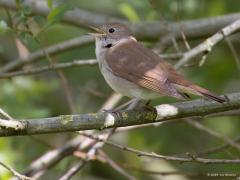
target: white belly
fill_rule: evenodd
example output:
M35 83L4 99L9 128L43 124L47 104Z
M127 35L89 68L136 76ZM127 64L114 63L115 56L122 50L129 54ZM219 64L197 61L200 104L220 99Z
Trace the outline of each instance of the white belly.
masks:
M130 98L146 99L146 100L158 97L160 96L160 94L153 92L145 88L143 88L131 82L120 77L114 75L109 68L107 64L101 65L100 66L100 70L109 86L115 91L125 96L132 97Z

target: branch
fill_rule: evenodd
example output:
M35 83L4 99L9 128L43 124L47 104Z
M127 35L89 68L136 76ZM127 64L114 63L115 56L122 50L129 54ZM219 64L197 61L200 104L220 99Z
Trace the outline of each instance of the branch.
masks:
M80 169L85 166L87 161L81 160L83 161L80 161L77 163L66 172L63 176L58 179L61 180L68 180L72 178L70 177L73 177L79 170Z
M28 135L37 134L51 133L64 132L95 129L103 129L107 128L129 126L148 123L152 123L183 118L193 117L200 116L205 116L213 113L226 111L240 108L240 93L234 93L228 95L229 102L221 104L213 101L200 99L196 100L183 102L168 104L163 104L155 107L154 112L148 109L125 110L114 113L103 112L86 114L74 115L63 115L56 117L45 118L24 120L18 120L23 126L23 130L4 129L0 129L0 136Z
M0 117L5 119L6 120L11 120L14 118L12 117L2 109L0 107Z
M107 154L102 151L98 152L104 157L105 162L109 164L110 168L111 167L116 171L125 177L126 179L131 180L136 180L136 178L128 173L128 172L123 169L120 165L110 158Z
M102 14L96 13L78 8L74 8L74 9L65 13L62 19L63 22L77 26L89 28L89 25L96 26L102 25L107 22L122 22L128 24L131 28L137 37L143 39L152 39L161 38L169 34L169 32L164 22L157 21L151 22L143 22L131 24L125 20L117 18L110 17ZM181 32L185 32L186 38L196 38L205 37L210 35L216 32L223 27L227 25L240 18L240 13L226 15L208 18L178 22L169 23L169 29L171 29L170 33L174 35L176 39L181 38ZM47 1L24 0L23 3L25 6L29 6L32 10L33 14L45 16L49 14L50 10L47 5ZM0 7L16 10L17 6L14 0L0 0Z
M73 176L79 171L83 168L88 161L93 159L94 156L96 156L97 152L103 147L104 143L105 142L99 142L95 140L91 139L92 141L85 137L85 138L86 139L81 142L90 148L89 149L87 152L85 157L79 162L75 164L61 176L60 180L65 180L69 179ZM113 95L109 97L107 101L103 104L100 110L107 108L111 108L115 107L116 103L122 98L122 96L115 93ZM114 133L116 128L111 128L113 129L106 129L100 132L100 133L92 131L91 134L97 134L106 140Z
M127 22L123 20L118 18L112 18L108 16L92 12L78 8L74 8L74 9L65 13L63 18L62 19L63 22L77 26L78 26L86 27L86 24L91 25L100 25L107 21L112 21L117 22L121 21L122 22ZM27 6L31 8L33 14L38 15L47 16L50 12L51 11L48 6L46 1L25 0L24 0L23 3L24 6ZM0 2L0 6L6 8L14 10L17 10L17 5L15 1L16 0L1 0Z
M238 70L239 72L240 70L240 58L238 56L237 50L235 48L232 42L229 38L225 38L225 40L231 52L232 53L236 63Z
M0 72L5 72L1 74L0 73L0 78L9 78L17 76L22 76L36 74L48 71L68 68L80 66L88 65L92 66L97 64L97 60L93 59L83 60L73 60L72 62L62 63L57 63L51 64L47 66L39 67L34 69L30 69L19 71L12 72L6 73L9 71L13 69L18 68L26 64L32 63L44 57L44 54L38 53L41 51L38 51L34 52L26 59L28 62L23 61L19 59L15 60L14 60L2 68L2 70L0 67ZM72 48L72 44L70 42L74 41L73 40L69 40L55 45L53 45L49 47L45 50L52 54L59 53L63 51L67 50L70 48ZM183 54L158 54L161 58L166 59L177 59L183 56L181 55ZM82 41L76 41L81 43L75 45L82 45ZM39 56L33 55L35 54L39 54ZM62 49L57 47L62 46Z
M57 164L59 161L63 159L67 156L72 155L73 152L78 149L81 144L82 140L82 138L80 137L76 137L67 143L62 146L50 151L49 151L39 158L37 159L33 162L31 164L28 168L24 174L28 176L36 178L40 172L40 174L49 169L53 166Z
M216 179L216 177L231 177L229 178L235 177L239 177L240 174L238 173L220 172L193 172L175 171L160 171L148 170L135 167L130 165L124 165L126 164L122 165L123 168L128 169L132 171L134 171L139 174L159 175L164 176L182 175L186 177L194 179L196 178L200 179L199 178L203 179L204 178L211 179Z
M214 45L215 45L219 42L226 37L230 35L236 31L240 29L240 19L239 19L227 26L222 29L215 34L205 40L205 41L189 51L183 54L183 56L178 62L175 66L177 69L188 62L194 57L202 53L204 54L208 54L212 49Z
M45 48L45 52L49 55L53 55L60 52L63 52L70 49L82 46L91 42L93 42L94 39L92 37L86 36L82 36L80 37L65 41L61 43L55 44L51 46ZM22 66L26 64L32 63L40 59L40 58L44 58L46 55L43 50L39 50L30 54L30 55L23 59L19 58L15 60L14 60L0 68L0 74L5 73L9 71L13 70Z
M214 153L216 152L223 151L228 148L230 147L230 145L226 143L227 144L225 144L215 147L205 150L204 150L200 152L194 153L198 156L201 156ZM238 136L232 140L235 142L238 143L240 140L240 136Z
M170 23L169 26L172 31L170 32L176 39L181 38L181 32L185 32L186 38L196 38L208 36L216 32L220 29L229 24L240 18L240 14L232 14L230 15L220 16L206 19L202 19L189 21L185 21L176 23ZM86 27L90 25L97 26L103 24L107 21L123 21L116 18L110 19L102 15L96 14L83 10L79 9L75 9L75 10L65 13L63 20L69 22L75 21L80 23L79 25ZM159 22L142 22L138 24L129 24L133 31L135 35L141 39L145 37L153 39L160 38L164 36L165 38L167 33L169 37L170 36L168 31L163 23ZM207 50L210 50L211 46L212 46L226 36L234 32L234 26L230 26L229 29L231 31L222 31L223 33L218 33L211 39L205 43L201 44L192 50L185 53L183 57L176 66L178 68L197 55ZM87 43L93 42L93 38L85 36L67 41L66 42L51 46L46 49L46 53L50 55L54 54L60 51L64 51ZM40 50L33 53L24 59L17 59L0 68L0 73L4 73L12 70L22 66L26 64L31 63L45 56L44 52ZM33 13L42 15L46 16L50 11L45 1L41 1L25 0L24 4L32 8ZM14 0L0 0L0 6L3 7L17 10L17 6ZM95 18L90 18L92 14Z
M83 151L90 148L91 149L97 142L98 141L92 139L81 136L82 137L77 137L72 140L68 143L49 152L43 155L35 161L31 163L27 170L25 174L30 176L33 177L39 177L46 173L46 171L58 163L67 156L68 156L73 154L75 150L82 151ZM110 96L101 108L102 109L108 109L112 108L118 103L122 96L118 94L114 93L112 96ZM109 132L109 129L105 130L100 133L102 134L108 130ZM98 133L99 135L99 132L95 132L93 131L91 132L95 134Z
M163 159L163 160L179 162L184 163L189 162L205 164L238 164L240 163L240 159L210 159L198 157L193 156L189 154L189 157L183 157L169 156L157 154L153 152L150 152L152 153L142 151L125 146L109 141L104 140L100 138L90 135L89 135L86 133L80 132L79 134L83 135L90 138L100 141L102 141L107 145L109 145L115 148L132 153L142 157L142 156L147 157L158 159Z
M210 135L221 140L227 144L239 150L240 150L240 144L239 144L233 140L209 128L198 122L194 120L189 119L185 119L185 123L186 122L190 125L204 132L205 132Z
M63 63L58 63L46 66L40 67L34 69L30 69L19 71L6 73L0 74L0 78L9 78L17 76L22 76L36 74L52 70L56 70L69 68L74 67L88 65L90 66L95 65L97 64L97 60L93 59L88 59L90 60L75 60L71 62Z
M17 172L16 170L9 166L0 161L0 165L8 170L15 176L21 180L34 180L34 178L28 177Z
M11 119L10 118L10 122L8 118L7 120L0 119L0 127L3 128L7 128L5 129L11 128L17 131L18 130L23 130L25 129L25 125L19 121Z

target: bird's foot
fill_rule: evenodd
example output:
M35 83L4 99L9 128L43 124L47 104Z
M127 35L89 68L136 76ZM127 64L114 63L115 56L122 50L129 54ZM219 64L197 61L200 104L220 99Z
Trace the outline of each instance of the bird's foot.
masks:
M156 111L154 107L148 104L143 104L143 105L139 107L139 109L144 110L145 112L145 110L153 112Z
M113 109L107 110L103 110L104 112L113 113L117 113L118 111L125 110L130 110L134 109L138 106L139 102L139 100L137 99L133 99Z
M148 100L148 101L144 103L144 102L139 103L138 106L137 105L135 109L142 111L147 111L145 110L149 111L154 112L156 111L154 107L150 105L151 100Z
M120 110L116 108L114 109L103 109L102 111L106 113L110 113L114 114L118 112Z
M154 107L150 105L151 100L149 100L146 102L145 103L137 99L134 99L130 101L113 109L107 110L103 110L103 112L112 113L117 113L118 111L125 110L134 110L134 109L142 111L151 111L151 112L155 111L155 108Z
M146 105L143 107L147 110L151 111L155 111L155 108L153 106L149 105Z

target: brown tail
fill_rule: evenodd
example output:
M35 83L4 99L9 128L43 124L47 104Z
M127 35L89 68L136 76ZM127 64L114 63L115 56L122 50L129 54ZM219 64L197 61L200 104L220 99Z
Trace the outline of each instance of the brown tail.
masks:
M217 102L222 103L226 102L226 99L216 95L212 93L208 92L209 93L201 93L203 96L213 100Z
M191 84L189 83L185 85L185 86L177 84L173 84L176 88L178 92L183 98L187 99L189 98L188 93L193 94L200 96L203 96L209 99L211 99L217 102L222 103L226 102L228 100L225 98L223 98L209 91L208 90L196 85L191 83Z
M198 92L196 93L198 93L205 97L213 100L220 103L223 103L227 101L226 98L221 97L209 91L208 90L196 85L193 85L189 87L196 91Z

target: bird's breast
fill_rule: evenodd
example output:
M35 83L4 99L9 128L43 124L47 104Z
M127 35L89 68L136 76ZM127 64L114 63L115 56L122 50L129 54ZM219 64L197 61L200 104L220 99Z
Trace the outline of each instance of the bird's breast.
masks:
M100 61L99 59L99 64L100 70L105 80L110 87L115 91L125 96L133 98L144 99L150 99L155 98L160 96L160 94L152 92L145 88L139 86L121 77L115 75L110 68L104 58L103 57Z

